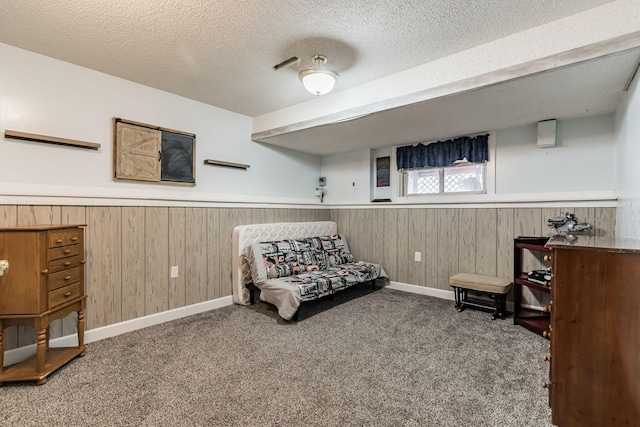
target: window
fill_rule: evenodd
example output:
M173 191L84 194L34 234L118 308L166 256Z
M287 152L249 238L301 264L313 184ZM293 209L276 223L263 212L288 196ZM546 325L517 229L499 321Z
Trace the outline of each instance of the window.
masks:
M403 196L457 193L486 193L486 186L485 171L486 167L486 163L475 164L464 161L459 163L458 165L438 168L436 167L402 170L403 182Z

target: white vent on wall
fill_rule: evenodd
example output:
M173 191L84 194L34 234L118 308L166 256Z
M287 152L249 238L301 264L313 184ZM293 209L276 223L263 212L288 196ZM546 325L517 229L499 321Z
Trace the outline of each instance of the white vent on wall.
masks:
M557 122L554 118L550 120L547 120L538 122L537 146L541 148L554 147L556 146L556 128Z

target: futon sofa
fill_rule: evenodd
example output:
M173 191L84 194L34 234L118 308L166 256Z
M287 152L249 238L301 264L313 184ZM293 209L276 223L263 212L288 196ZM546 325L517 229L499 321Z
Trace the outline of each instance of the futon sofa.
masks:
M234 302L241 304L253 303L253 291L257 288L260 292L260 299L276 306L281 317L287 320L295 317L301 303L332 295L353 285L388 277L383 268L377 264L354 260L345 237L337 233L337 224L331 221L314 222L259 224L235 227L233 235L233 249L237 264L234 268Z

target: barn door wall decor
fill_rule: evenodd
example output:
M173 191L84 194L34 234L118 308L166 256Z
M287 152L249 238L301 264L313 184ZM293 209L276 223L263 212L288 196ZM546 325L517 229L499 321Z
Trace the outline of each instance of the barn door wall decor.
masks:
M114 179L130 180L188 185L195 185L195 134L188 133L132 121L114 118Z

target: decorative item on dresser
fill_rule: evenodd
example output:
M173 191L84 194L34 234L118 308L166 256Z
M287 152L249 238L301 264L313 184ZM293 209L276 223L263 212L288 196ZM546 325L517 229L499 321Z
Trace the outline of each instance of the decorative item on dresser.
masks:
M551 250L553 266L552 288L553 308L551 315L551 357L545 355L542 359L550 362L550 379L542 385L549 389L553 423L560 427L595 426L640 426L640 291L638 279L640 275L640 242L600 237L580 237L574 240L552 238L547 245Z
M86 296L84 290L85 267L84 252L84 225L44 225L23 227L0 228L0 256L6 266L0 274L0 383L14 381L26 381L35 380L39 386L45 383L47 376L77 356L83 356L86 348L84 344L84 313ZM35 328L37 336L36 355L5 370L3 366L4 356L3 334L4 328L18 325ZM77 326L78 346L49 348L49 327L52 321L63 318L75 311L77 314Z

